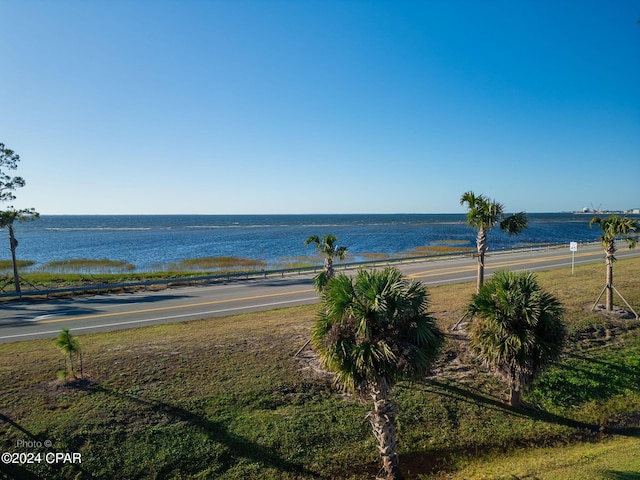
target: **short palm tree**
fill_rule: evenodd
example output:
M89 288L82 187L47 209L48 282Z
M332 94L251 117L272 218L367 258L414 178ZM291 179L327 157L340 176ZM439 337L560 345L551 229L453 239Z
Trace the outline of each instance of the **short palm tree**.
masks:
M13 269L15 289L17 293L21 292L20 282L18 273L16 255L16 250L18 245L18 241L15 237L14 226L15 221L21 222L33 220L39 217L39 213L32 209L26 209L16 210L12 207L9 207L9 209L5 211L0 211L0 228L8 227Z
M634 248L638 240L637 236L629 236L630 233L637 231L639 227L638 222L627 217L622 217L615 215L603 219L597 216L590 221L590 228L594 225L599 225L603 233L601 238L603 249L605 252L606 276L606 282L605 309L609 311L613 310L613 262L615 261L616 243L616 238L618 237L627 242L630 248Z
M328 282L322 293L322 307L312 331L312 342L319 355L322 367L335 373L337 382L348 391L357 395L362 401L373 400L373 409L368 416L379 445L386 479L402 479L398 464L395 424L395 407L391 397L391 390L398 379L419 377L424 374L437 356L443 337L434 320L427 312L428 300L426 288L422 283L408 280L394 267L380 271L359 270L353 279L343 274L338 275Z
M316 245L316 250L324 256L324 270L315 278L314 283L317 291L321 291L331 278L335 275L333 263L335 257L342 261L346 256L347 252L347 248L343 246L336 246L337 241L337 237L331 234L322 236L322 238L316 235L309 236L305 242L305 245L314 244Z
M505 380L510 391L509 404L514 407L520 406L522 390L535 379L546 365L558 358L561 352L566 335L566 327L562 320L563 310L558 300L540 287L534 274L527 272L516 273L502 270L496 273L482 286L479 293L474 294L466 312L476 319L469 328L469 344L473 353L498 376Z
M75 373L73 365L73 359L76 354L80 355L80 367L81 371L80 375L82 378L82 359L81 348L77 336L73 335L68 328L61 329L61 331L55 341L55 345L61 350L65 357L66 378L75 378Z
M461 196L460 205L467 204L468 209L467 216L467 224L478 231L476 240L477 246L478 267L477 270L477 291L479 291L484 279L485 255L487 248L487 234L495 225L499 224L501 230L507 232L509 235L521 233L527 226L527 219L526 214L522 212L509 216L505 216L503 205L482 195L475 195L472 191L468 191Z

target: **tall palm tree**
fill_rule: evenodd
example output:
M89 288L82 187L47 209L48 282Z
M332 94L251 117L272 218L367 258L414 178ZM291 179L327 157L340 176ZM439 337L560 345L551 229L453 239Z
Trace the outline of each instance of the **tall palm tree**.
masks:
M476 240L477 246L478 267L477 268L477 293L484 281L485 254L487 249L487 234L494 226L499 224L501 230L507 232L509 235L521 233L527 226L527 220L526 213L522 212L509 216L505 216L503 205L482 195L475 195L472 191L468 191L461 196L460 203L462 205L467 204L468 209L467 216L467 224L478 231Z
M314 283L317 291L321 291L324 287L335 275L333 263L335 257L342 261L346 256L347 252L347 248L343 246L338 247L336 244L338 240L336 236L331 234L322 236L322 238L316 235L309 236L305 242L305 246L312 244L316 244L316 250L324 256L324 270L315 278Z
M504 270L498 272L482 286L479 293L473 295L467 310L468 314L476 318L469 329L469 344L474 354L499 377L505 380L510 391L509 404L514 407L520 406L522 390L536 378L547 364L559 357L566 337L566 327L562 320L563 310L558 300L540 287L534 274L527 272L515 273Z
M612 215L604 219L598 216L592 218L589 225L599 225L603 233L601 238L603 249L605 253L606 275L606 282L605 309L609 311L613 310L613 262L616 260L614 255L616 251L616 238L620 236L622 240L627 242L630 248L634 248L638 240L637 236L629 236L630 233L637 231L639 227L638 222L627 217L621 217L616 215Z
M0 211L0 228L8 227L13 269L15 289L17 293L21 292L20 284L17 266L16 251L18 244L15 234L13 225L15 221L21 222L34 220L39 217L39 213L32 209L15 210L13 207L9 207L9 209L5 211Z
M435 359L443 340L443 336L435 324L434 320L427 312L428 301L426 287L420 282L408 281L395 267L379 271L360 270L353 279L341 273L328 282L322 293L322 307L312 331L312 342L319 355L322 367L335 373L337 382L348 391L357 395L362 401L373 400L373 408L368 417L377 439L386 479L402 479L398 464L395 424L395 406L390 392L398 379L419 377L424 374Z

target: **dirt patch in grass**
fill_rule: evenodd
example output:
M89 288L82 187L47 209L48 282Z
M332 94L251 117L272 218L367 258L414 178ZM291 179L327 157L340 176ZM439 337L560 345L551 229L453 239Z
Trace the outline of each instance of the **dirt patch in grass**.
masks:
M589 307L589 310L600 314L608 318L617 319L636 319L636 315L631 311L627 309L618 306L614 306L611 310L607 310L605 304L597 304L597 305Z

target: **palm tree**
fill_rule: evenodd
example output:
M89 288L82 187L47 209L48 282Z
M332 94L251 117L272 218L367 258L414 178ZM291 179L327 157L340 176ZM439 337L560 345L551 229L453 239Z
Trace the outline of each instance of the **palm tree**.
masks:
M605 252L606 276L606 282L605 309L609 311L613 310L613 262L616 260L614 255L616 251L616 237L621 237L621 239L627 242L630 248L634 248L638 240L637 236L628 236L629 233L634 232L638 230L638 222L627 217L622 217L615 215L603 219L597 216L592 218L590 222L590 227L596 224L599 225L603 233L601 238L603 249Z
M522 212L509 216L505 216L503 205L482 195L475 195L472 191L468 191L461 196L460 203L462 205L466 203L468 208L467 217L467 224L478 231L476 243L477 247L478 266L477 273L477 293L484 281L484 261L487 248L487 234L495 225L499 224L501 230L507 232L509 235L521 233L527 226L527 220L526 213Z
M15 210L13 207L9 207L9 209L5 211L0 211L0 228L8 227L12 260L14 279L15 289L17 293L21 292L20 284L17 266L16 253L18 242L15 236L14 227L13 225L16 220L20 222L33 220L39 217L39 213L32 209Z
M317 291L321 292L324 287L334 276L334 271L333 262L336 257L342 261L346 257L347 251L347 247L336 247L337 237L331 234L322 236L322 238L316 235L309 236L305 242L305 247L312 243L316 245L316 250L324 256L324 268L322 272L315 277L314 282Z
M55 345L61 350L65 357L65 368L67 368L67 377L75 378L75 374L73 366L73 357L76 353L80 355L80 361L81 377L83 376L82 371L82 359L81 348L77 336L71 334L69 328L63 328L55 341ZM68 363L68 369L67 366L67 361Z
M498 272L482 286L479 293L473 295L467 310L468 314L478 318L470 325L469 336L469 345L474 354L499 377L505 380L510 391L509 404L514 407L520 406L522 390L536 378L547 364L558 358L561 352L566 335L566 328L562 320L563 310L558 300L540 287L534 274L527 272L515 273L504 270Z
M395 427L395 406L390 393L397 380L404 378L418 378L424 374L435 359L443 340L443 336L426 310L428 303L426 287L422 283L408 280L394 267L380 271L359 270L353 279L341 273L328 282L322 293L322 307L312 331L312 342L319 355L321 364L326 369L335 373L337 383L363 401L373 399L373 408L368 417L377 439L386 479L402 478L398 465L397 446Z

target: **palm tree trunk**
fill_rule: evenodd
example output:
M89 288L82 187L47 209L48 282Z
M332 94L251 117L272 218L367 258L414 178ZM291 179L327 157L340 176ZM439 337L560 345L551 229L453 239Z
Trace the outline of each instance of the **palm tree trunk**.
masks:
M331 257L327 256L324 261L325 280L325 284L329 282L334 275L333 259Z
M375 436L379 443L379 450L383 465L385 476L377 478L383 478L387 480L398 480L403 478L399 468L399 461L397 453L397 443L395 425L395 408L390 393L391 388L387 379L382 377L375 384L371 384L370 391L375 406L368 416Z
M607 251L606 256L606 283L605 306L605 310L609 311L613 310L613 253Z
M477 249L478 257L477 280L477 292L478 294L483 283L484 277L484 266L485 255L487 247L487 234L485 229L479 229L477 236Z
M15 236L12 223L8 225L10 240L10 247L12 258L12 262L14 278L15 289L16 293L20 293L21 291L19 277L17 268L16 249L18 245L18 242Z

